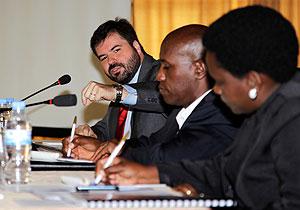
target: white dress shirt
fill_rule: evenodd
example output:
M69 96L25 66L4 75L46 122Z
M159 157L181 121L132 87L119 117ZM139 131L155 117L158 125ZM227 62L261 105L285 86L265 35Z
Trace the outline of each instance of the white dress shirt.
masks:
M185 122L187 118L188 118L195 108L202 100L211 90L211 89L207 91L199 97L187 107L186 108L182 108L178 113L176 117L176 120L178 124L180 130L183 125Z
M128 136L127 138L128 140L131 136L131 125L132 111L128 110L126 119L124 127L123 137L128 131ZM140 73L141 65L140 66L138 70L133 78L129 83L130 84L137 83L139 74ZM136 95L135 97L137 97Z

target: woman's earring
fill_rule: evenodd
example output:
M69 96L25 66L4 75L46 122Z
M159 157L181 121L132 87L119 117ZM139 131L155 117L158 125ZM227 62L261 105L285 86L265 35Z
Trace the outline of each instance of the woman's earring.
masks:
M251 100L255 100L257 96L257 89L255 88L253 88L248 91L248 96Z

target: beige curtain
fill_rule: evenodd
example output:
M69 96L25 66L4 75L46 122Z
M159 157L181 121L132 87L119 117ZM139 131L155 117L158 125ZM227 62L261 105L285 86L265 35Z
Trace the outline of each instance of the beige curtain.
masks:
M281 12L286 18L290 20L296 29L299 40L300 38L300 0L132 0L132 21L142 44L147 52L158 59L160 43L166 35L168 33L174 29L187 24L198 23L208 25L222 15L230 10L247 5L259 4L271 7ZM300 65L300 57L298 63Z

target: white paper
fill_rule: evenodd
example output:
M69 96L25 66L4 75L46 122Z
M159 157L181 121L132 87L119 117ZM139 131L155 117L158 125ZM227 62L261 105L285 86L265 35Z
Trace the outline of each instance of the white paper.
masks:
M31 151L31 160L36 161L42 161L53 162L57 162L57 160L60 156L62 154L54 152L37 151Z
M68 158L59 157L58 156L57 161L67 162L80 163L93 163L93 161L80 159L76 159Z
M31 160L35 161L52 162L65 162L82 163L93 163L93 161L87 160L77 159L67 158L63 158L61 153L55 152L37 151L32 151L31 154Z

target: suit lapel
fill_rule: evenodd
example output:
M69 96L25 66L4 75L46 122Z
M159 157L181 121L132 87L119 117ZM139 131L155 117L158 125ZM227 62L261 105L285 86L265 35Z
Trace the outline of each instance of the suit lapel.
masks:
M214 101L216 96L215 95L213 92L211 92L207 94L195 108L183 124L181 129L182 129L189 124L189 121L193 118L193 114L194 115L196 111L197 113L197 117L200 116L205 115L202 113L205 113L211 109L207 109L210 108L212 108L213 104L213 100Z
M155 80L157 70L159 69L155 67L159 65L159 62L154 59L150 56L146 54L145 53L144 59L142 63L142 64L139 76L138 77L138 82L143 82ZM155 71L155 73L152 72Z
M159 134L163 134L164 135L159 137L160 141L162 141L167 142L174 138L177 134L179 130L179 127L177 122L176 117L178 113L181 109L176 109L172 111L172 112L169 116L164 127L163 128L164 131Z
M145 54L140 71L138 78L138 82L144 82L151 81L155 80L156 75L157 74L152 72L155 71L157 72L158 68L159 62L154 59L154 58L147 54ZM130 133L134 134L136 129L133 124L134 121L136 121L136 114L138 114L137 112L133 112L132 115L130 125L131 123L131 128L132 132Z

